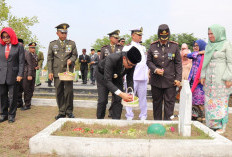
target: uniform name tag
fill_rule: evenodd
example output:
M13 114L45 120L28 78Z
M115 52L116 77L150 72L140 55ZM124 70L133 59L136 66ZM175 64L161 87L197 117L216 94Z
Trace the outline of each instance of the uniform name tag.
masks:
M117 49L116 53L120 53L122 51L119 49Z
M108 56L109 54L109 50L107 49L105 49L105 56Z
M158 58L159 53L156 49L153 53L153 57L156 58Z
M58 49L58 45L54 45L53 47L54 51L54 54L57 54Z

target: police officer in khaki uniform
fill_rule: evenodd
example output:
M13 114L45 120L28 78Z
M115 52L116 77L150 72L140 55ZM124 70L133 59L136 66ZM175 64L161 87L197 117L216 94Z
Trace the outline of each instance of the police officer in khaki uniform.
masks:
M56 119L63 118L67 116L69 118L74 118L73 111L73 81L63 81L59 80L58 73L61 73L67 71L67 64L69 67L69 71L72 72L74 68L76 59L77 59L77 50L75 42L70 40L67 40L67 34L69 26L68 24L64 23L62 23L56 27L57 29L57 34L59 38L58 40L55 40L51 42L50 43L48 51L47 64L48 66L49 78L51 81L54 77L54 84L56 91L56 99L58 106L59 110L59 114L54 118Z
M109 55L113 53L118 53L122 51L123 48L124 47L118 44L119 35L120 31L118 30L116 30L112 32L107 34L108 36L109 34L110 44L108 45L106 45L101 48L101 52L100 59L101 60L105 58ZM112 117L112 103L110 107L109 109L109 113L108 117ZM113 96L112 98L112 102L113 102Z
M164 24L159 26L158 32L158 36L159 40L152 43L148 51L147 64L150 70L151 84L153 103L153 112L154 120L162 120L162 104L164 100L164 120L170 120L170 118L173 114L175 102L176 94L176 86L180 86L180 82L182 78L182 67L181 58L177 42L169 41L170 35L170 31L168 25Z

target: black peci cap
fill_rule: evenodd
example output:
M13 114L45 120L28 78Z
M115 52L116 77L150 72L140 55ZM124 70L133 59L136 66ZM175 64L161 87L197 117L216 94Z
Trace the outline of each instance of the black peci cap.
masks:
M127 53L127 57L130 61L131 63L136 64L140 62L141 60L141 53L140 52L136 47L132 46L131 48Z

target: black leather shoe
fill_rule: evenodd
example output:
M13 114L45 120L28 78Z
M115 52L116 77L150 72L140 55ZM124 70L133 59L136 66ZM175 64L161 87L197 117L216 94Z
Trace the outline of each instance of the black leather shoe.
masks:
M19 109L23 111L28 110L32 108L29 106L24 106Z
M5 121L9 119L8 118L7 116L0 116L0 123Z
M38 84L36 84L35 87L40 86L42 84L40 83Z
M55 115L55 119L58 120L60 118L65 118L67 116L60 114L59 113L56 117Z
M70 118L74 118L76 117L72 114L74 113L67 114L67 117Z
M48 85L48 87L52 87L52 85Z
M14 123L15 122L15 118L11 116L9 116L8 124L9 123Z
M17 104L17 108L20 108L24 106L21 104Z

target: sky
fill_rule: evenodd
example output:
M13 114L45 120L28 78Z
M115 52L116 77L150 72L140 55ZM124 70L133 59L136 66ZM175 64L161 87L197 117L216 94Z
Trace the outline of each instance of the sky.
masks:
M79 55L84 47L90 52L91 47L98 38L102 38L114 30L119 29L121 34L119 35L130 34L130 30L142 27L144 31L143 40L144 41L152 35L156 34L160 24L168 24L170 28L171 33L193 33L195 37L208 41L207 32L208 27L213 24L220 24L226 28L227 38L232 42L232 1L228 0L196 0L192 1L182 0L119 0L115 1L111 0L6 0L6 3L12 7L11 12L14 16L21 17L27 16L29 17L38 16L39 23L34 25L30 29L37 37L41 45L46 48L41 49L44 53L46 59L48 48L49 42L58 39L55 27L56 26L62 23L68 23L70 26L68 34L68 39L75 41Z

